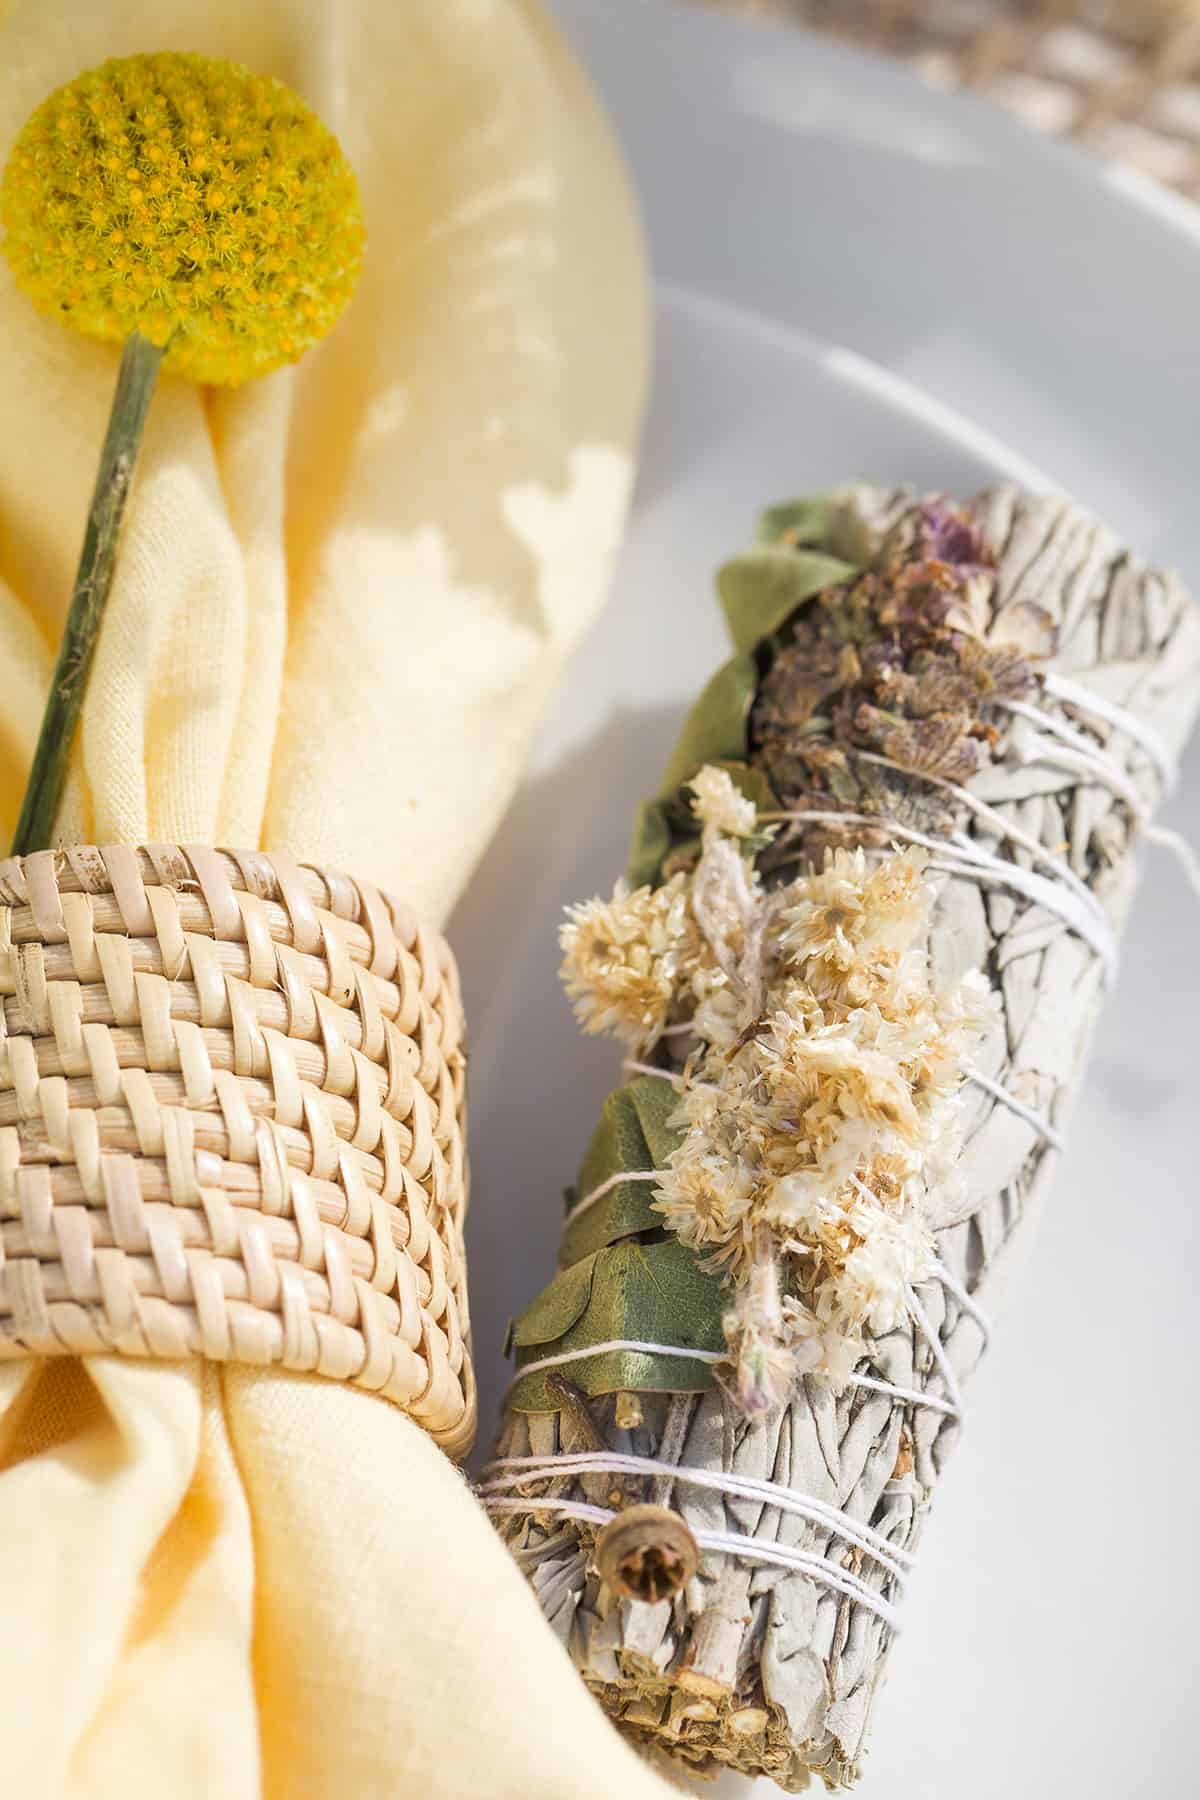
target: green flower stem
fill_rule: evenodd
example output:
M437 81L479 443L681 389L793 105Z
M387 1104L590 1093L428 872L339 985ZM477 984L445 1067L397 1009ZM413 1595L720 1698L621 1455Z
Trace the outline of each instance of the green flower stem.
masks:
M50 845L103 617L113 579L120 528L163 351L135 331L125 344L73 593L13 844L13 855L25 855Z

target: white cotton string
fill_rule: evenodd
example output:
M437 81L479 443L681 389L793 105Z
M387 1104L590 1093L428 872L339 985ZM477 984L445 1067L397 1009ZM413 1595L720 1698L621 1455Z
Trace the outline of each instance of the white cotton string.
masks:
M1117 957L1116 941L1106 916L1092 891L1060 861L1055 863L1055 879L1048 880L984 849L963 834L957 833L944 840L929 839L928 847L940 856L951 855L981 869L981 877L1013 888L1059 916L1093 947L1104 962L1110 976L1116 973Z
M532 1480L555 1479L568 1475L623 1474L670 1477L676 1484L695 1486L775 1508L825 1528L845 1542L858 1547L900 1581L916 1560L910 1552L894 1545L879 1532L832 1505L779 1484L726 1471L661 1462L653 1458L613 1451L588 1451L553 1457L522 1456L498 1458L486 1464L477 1490L482 1494L503 1491Z
M1040 845L1028 834L1015 827L1006 827L1003 835L1032 854L1052 872L1052 880L1069 890L1087 913L1095 918L1103 932L1109 931L1107 920L1095 895L1085 882L1060 858ZM953 832L944 841L955 853L973 861L987 860L995 869L1003 871L1017 868L1018 878L1024 873L1018 866L995 856L962 832ZM1040 882L1042 878L1034 876L1034 880Z
M909 1285L907 1292L907 1302L911 1313L927 1341L936 1366L944 1381L948 1398L952 1403L959 1419L965 1419L965 1408L960 1384L947 1355L944 1347L913 1287Z
M1146 824L1143 828L1143 833L1147 841L1174 854L1193 890L1200 896L1200 854L1180 833L1170 828L1154 824Z
M622 1066L623 1072L651 1076L668 1080L677 1085L682 1081L678 1073L667 1070L633 1059L626 1059Z
M659 1170L643 1171L619 1171L601 1183L578 1201L569 1209L565 1217L564 1228L571 1225L595 1203L616 1188L628 1182L638 1183L660 1179Z
M682 1072L668 1069L631 1059L626 1059L621 1065L623 1074L634 1074L664 1080L681 1089L684 1083ZM716 1091L715 1084L699 1081L693 1078L687 1084L690 1091ZM690 1021L683 1025L671 1029L675 1031L694 1030L694 1025Z
M712 1366L726 1359L726 1353L678 1347L635 1340L620 1339L607 1341L538 1358L520 1366L509 1385L509 1392L520 1381L529 1375L611 1352L627 1352L692 1360Z
M958 1409L952 1402L916 1389L904 1387L863 1373L855 1372L846 1378L847 1384L882 1394L892 1398L940 1412L948 1417L956 1419L959 1415Z
M1114 978L1118 960L1115 936L1099 904L1088 889L1082 889L1087 901L1074 885L1045 878L981 849L964 837L936 838L909 828L890 818L838 811L784 813L767 817L780 817L811 826L827 822L868 826L936 853L930 865L934 870L1009 887L1062 919L1074 933L1087 943L1103 962L1108 979Z
M728 1352L707 1351L635 1340L620 1339L607 1341L535 1359L519 1367L508 1387L505 1398L526 1376L612 1352L627 1352L697 1361L711 1366L728 1360ZM847 1385L863 1387L955 1417L957 1409L948 1402L918 1390L898 1386L865 1374L853 1373L847 1377Z
M1053 1125L1034 1109L1021 1100L1006 1087L977 1069L968 1066L964 1072L970 1081L984 1090L1032 1127L1045 1142L1060 1151L1063 1147L1063 1138Z
M895 1631L899 1629L896 1610L883 1596L849 1571L823 1558L788 1546L760 1541L737 1533L697 1531L693 1535L698 1547L803 1573L871 1610ZM600 1525L606 1524L620 1515L609 1509L581 1502L553 1499L538 1500L491 1498L484 1496L484 1505L491 1512L543 1513L550 1512Z
M960 851L953 858L942 855L931 860L930 867L936 871L1008 887L1061 918L1067 926L1091 948L1103 964L1107 982L1115 980L1118 964L1117 940L1097 904L1094 910L1080 905L1075 894L1060 888L1054 883L998 858L974 854L967 856Z
M489 1511L518 1511L526 1513L558 1512L585 1522L604 1525L617 1515L610 1509L586 1502L571 1502L552 1497L541 1498L535 1501L527 1499L490 1499L484 1496L483 1502Z
M988 1320L967 1290L940 1259L935 1259L935 1270L937 1277L967 1315L973 1320L980 1332L985 1346L990 1341L991 1329Z
M895 770L951 795L977 817L989 825L995 833L1019 846L1053 872L1055 878L1076 892L1085 905L1096 906L1095 897L1084 881L1064 862L1037 839L999 811L980 799L963 786L927 772L906 770L893 759L869 752L857 751L855 758ZM970 842L957 833L945 841L952 843Z
M912 1286L908 1285L906 1292L907 1303L911 1314L927 1341L936 1366L943 1378L950 1403L950 1409L960 1420L966 1415L960 1386L938 1334L934 1329ZM869 1202L876 1203L877 1197L855 1173L850 1176L851 1182Z
M1177 764L1168 746L1154 728L1119 705L1084 685L1052 671L1045 674L1042 681L1044 691L1083 712L1088 712L1110 724L1139 745L1154 765L1165 788L1171 788L1177 776Z
M1014 743L1014 752L1024 764L1044 761L1089 777L1107 787L1128 805L1140 822L1145 816L1145 806L1132 780L1114 759L1064 721L1027 702L1013 699L1002 702L1003 708L1051 735L1042 737L1037 730L1030 732L1025 744Z
M1200 895L1200 854L1179 832L1153 823L1137 789L1117 762L1064 722L1025 702L1011 701L1005 703L1008 709L1040 725L1066 741L1070 749L1035 736L1030 747L1037 754L1026 759L1032 761L1039 757L1063 767L1076 769L1108 786L1130 809L1146 841L1173 854L1194 891Z

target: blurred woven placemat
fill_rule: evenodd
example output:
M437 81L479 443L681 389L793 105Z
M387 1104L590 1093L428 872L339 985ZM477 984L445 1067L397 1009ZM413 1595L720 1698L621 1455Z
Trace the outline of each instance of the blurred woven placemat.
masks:
M899 57L938 86L973 90L999 102L1035 128L1078 139L1193 198L1200 199L1200 0L696 0L747 14L784 19Z

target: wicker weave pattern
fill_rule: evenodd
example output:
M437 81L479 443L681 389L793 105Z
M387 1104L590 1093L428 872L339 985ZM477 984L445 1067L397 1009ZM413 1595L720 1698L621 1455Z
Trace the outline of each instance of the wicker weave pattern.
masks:
M903 59L935 85L977 92L1010 110L1032 127L1077 139L1103 155L1200 200L1200 0L706 0L742 13L790 20Z
M407 911L369 886L274 855L158 846L73 849L0 862L0 1358L110 1351L146 1358L203 1357L314 1372L371 1389L404 1408L454 1455L469 1447L475 1416L462 1239L466 1194L461 1006L452 954Z

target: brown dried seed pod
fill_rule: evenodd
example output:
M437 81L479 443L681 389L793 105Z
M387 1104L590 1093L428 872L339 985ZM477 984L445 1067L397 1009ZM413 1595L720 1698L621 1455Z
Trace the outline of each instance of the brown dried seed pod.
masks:
M675 1595L692 1578L699 1564L699 1550L690 1528L678 1514L666 1507L640 1503L626 1509L604 1526L596 1540L594 1563L601 1578L622 1597L652 1604Z

